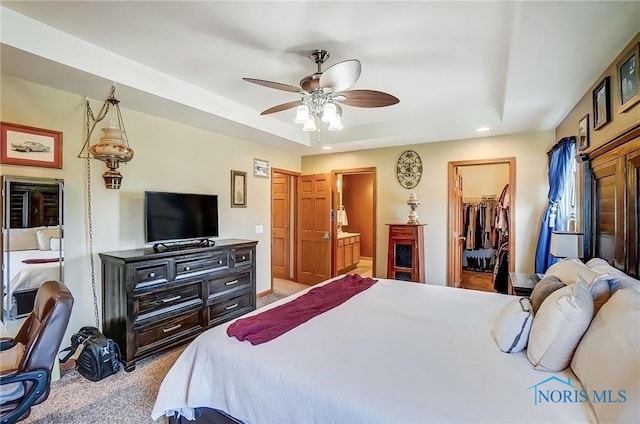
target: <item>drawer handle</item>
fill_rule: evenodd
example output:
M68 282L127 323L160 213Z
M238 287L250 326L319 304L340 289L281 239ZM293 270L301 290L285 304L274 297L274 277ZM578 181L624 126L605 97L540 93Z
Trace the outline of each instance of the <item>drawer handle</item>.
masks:
M218 263L219 265L223 263L223 261L222 260L218 260Z
M180 295L172 297L163 299L161 300L163 301L161 302L166 303L181 299L181 297Z
M242 255L244 256L241 256L241 260L246 260L246 256Z
M225 310L230 310L235 308L239 306L238 302L237 304L236 302L235 304L231 305L225 307Z
M232 281L225 282L225 286L233 285L238 283L239 281L237 278L236 280L232 280Z
M155 272L150 272L148 275L149 278L154 278L156 276Z
M192 269L188 266L185 266L184 269L186 271L188 271Z
M175 330L180 328L181 326L181 324L178 324L171 327L163 329L163 333L167 333Z

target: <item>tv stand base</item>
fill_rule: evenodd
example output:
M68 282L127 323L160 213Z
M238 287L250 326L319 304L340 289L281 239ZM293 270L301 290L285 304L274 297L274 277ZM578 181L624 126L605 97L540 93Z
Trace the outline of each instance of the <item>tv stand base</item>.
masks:
M211 247L215 246L215 240L204 238L205 239L193 240L179 242L157 243L153 245L154 252L161 252L175 250L185 249L189 248L206 247Z

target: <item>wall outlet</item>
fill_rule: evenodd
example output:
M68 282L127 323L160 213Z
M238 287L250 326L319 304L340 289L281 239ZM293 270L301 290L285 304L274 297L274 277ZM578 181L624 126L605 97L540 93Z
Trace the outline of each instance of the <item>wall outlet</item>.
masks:
M258 234L263 233L264 229L263 231L263 225L256 225L255 228L255 233Z

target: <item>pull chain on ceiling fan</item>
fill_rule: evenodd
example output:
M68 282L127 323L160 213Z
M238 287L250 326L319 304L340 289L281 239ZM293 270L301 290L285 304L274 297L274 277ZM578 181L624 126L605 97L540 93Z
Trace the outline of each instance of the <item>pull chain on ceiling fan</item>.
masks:
M295 122L303 125L303 131L315 131L319 128L317 121L327 122L329 130L335 131L343 128L341 120L342 112L341 104L357 107L372 108L389 106L398 103L399 99L390 94L373 90L347 90L356 83L361 73L361 64L359 60L355 59L346 60L332 65L323 72L321 66L329 57L329 52L320 49L311 52L309 58L317 64L317 71L313 74L303 77L300 82L300 87L281 83L251 78L242 78L246 81L270 88L302 94L301 100L293 101L274 106L261 112L261 116L290 109L297 108Z

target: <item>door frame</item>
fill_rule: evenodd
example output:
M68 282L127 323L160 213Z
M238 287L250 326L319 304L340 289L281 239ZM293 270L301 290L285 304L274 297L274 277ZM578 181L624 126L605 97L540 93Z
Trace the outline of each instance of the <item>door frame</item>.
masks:
M509 193L510 199L509 240L509 272L513 272L515 268L516 257L515 253L516 237L516 206L516 157L505 157L503 158L498 158L474 160L452 161L448 162L448 195L447 218L447 280L446 285L451 287L454 273L454 262L453 258L456 248L453 236L454 216L454 209L457 205L454 197L455 179L454 177L456 168L468 166L503 164L509 164Z
M334 217L331 228L332 238L331 244L332 248L331 271L331 276L336 277L336 267L335 258L337 246L337 221L335 218L339 199L336 184L338 174L347 175L372 174L373 180L373 209L372 213L373 223L373 232L372 236L373 240L372 271L372 277L375 278L376 270L377 242L377 167L364 167L360 168L355 168L331 170L332 192L331 198L332 202L331 206L334 213Z
M292 252L297 252L297 240L298 222L297 218L298 208L297 196L298 182L298 178L302 173L279 168L271 168L271 172L286 175L291 177L291 183L289 191L289 201L293 208L292 215L290 218L290 233L291 243L290 248ZM270 182L270 213L269 217L270 233L270 286L269 293L273 292L273 265L272 260L273 238L272 220L273 212L272 208L273 190L273 180L271 177ZM297 281L297 255L295 254L291 257L290 270L292 269L293 281Z

